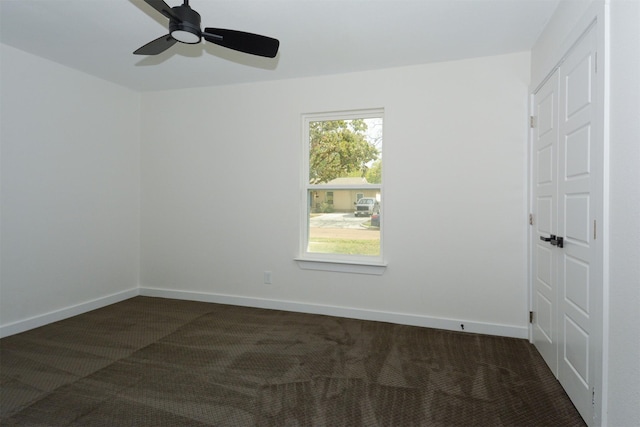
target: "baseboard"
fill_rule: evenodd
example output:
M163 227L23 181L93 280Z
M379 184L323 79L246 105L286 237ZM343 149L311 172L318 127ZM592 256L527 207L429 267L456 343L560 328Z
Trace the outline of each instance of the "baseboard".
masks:
M288 301L215 294L141 287L138 292L142 296L146 296L216 303L241 306L326 315L364 320L380 321L399 324L473 333L508 337L524 339L528 339L528 327L524 327L470 321L461 319L452 319L409 314L398 313L333 306L311 304ZM460 326L464 324L464 329Z
M277 300L207 293L172 290L143 287L124 291L12 323L0 326L0 338L12 335L42 326L128 299L139 295L146 296L216 303L232 305L325 315L365 320L378 321L439 329L526 339L528 338L528 328L515 326L479 322L462 319L454 319L399 313L360 309L345 307L303 303L281 300Z
M12 335L19 333L55 322L116 303L137 296L140 292L140 288L134 288L78 304L19 321L0 326L0 338Z

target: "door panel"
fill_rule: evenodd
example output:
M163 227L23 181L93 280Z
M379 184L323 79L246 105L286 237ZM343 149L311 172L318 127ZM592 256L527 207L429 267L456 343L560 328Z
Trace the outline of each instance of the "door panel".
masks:
M552 328L554 323L553 318L553 305L551 301L546 298L543 292L538 292L536 296L537 316L536 345L540 346L553 345L554 341L553 338L554 334ZM553 358L555 361L555 354Z
M537 230L540 235L548 235L553 234L555 209L554 196L548 196L537 197Z
M590 153L589 146L591 138L589 125L576 130L573 134L567 136L566 143L566 155L565 157L567 162L565 170L566 172L566 179L579 179L585 175L589 174Z
M564 238L575 243L589 246L589 232L590 228L589 213L590 199L589 194L567 194L565 198L565 215L572 219L565 223L565 227Z
M575 307L583 312L583 314L588 315L589 311L589 265L578 259L566 255L565 260L566 281L565 279L565 296L568 302L572 303Z
M563 65L562 69L565 74L566 100L565 117L568 120L583 109L589 107L592 103L592 93L591 88L592 78L591 70L593 70L593 57L590 51L572 52L572 63Z
M553 151L554 147L553 145L549 145L541 148L540 149L537 154L537 166L538 178L537 185L547 184L551 184L553 180L553 170L555 166L555 157Z
M564 333L565 337L564 356L563 362L571 371L571 375L575 376L573 379L577 380L583 388L588 388L589 380L589 376L588 361L589 355L588 351L589 347L589 333L574 322L571 316L565 316Z

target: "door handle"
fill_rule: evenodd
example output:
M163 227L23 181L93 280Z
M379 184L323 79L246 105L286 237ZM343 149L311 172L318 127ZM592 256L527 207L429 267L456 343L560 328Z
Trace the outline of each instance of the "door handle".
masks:
M540 236L540 240L547 242L550 242L551 245L556 246L559 248L563 248L564 242L564 241L563 237L559 237L555 235L551 235L548 238L543 236Z
M550 241L551 245L556 246L559 248L563 248L564 240L563 242L563 237L554 237L556 238Z

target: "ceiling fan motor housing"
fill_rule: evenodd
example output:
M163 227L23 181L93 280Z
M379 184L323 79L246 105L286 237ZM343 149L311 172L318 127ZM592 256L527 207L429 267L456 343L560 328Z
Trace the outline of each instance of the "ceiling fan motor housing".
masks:
M169 28L172 37L183 43L194 44L201 42L201 18L199 13L190 8L186 3L172 8L173 13L183 22L179 22L174 19L170 19Z

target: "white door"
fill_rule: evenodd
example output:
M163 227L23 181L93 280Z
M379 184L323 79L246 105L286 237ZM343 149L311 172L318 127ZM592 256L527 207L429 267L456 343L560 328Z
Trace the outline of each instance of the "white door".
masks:
M558 297L557 268L557 259L553 246L547 241L542 240L558 234L557 218L558 206L557 200L558 146L558 123L559 119L558 108L558 73L556 70L534 97L534 111L536 123L533 129L533 165L532 169L533 197L532 209L534 226L532 254L533 310L535 314L533 325L533 342L553 372L557 377L558 363L558 352L557 301Z
M600 383L596 377L601 370L602 338L602 304L603 250L602 237L598 235L598 221L602 222L603 208L603 182L604 146L598 127L603 124L598 119L596 45L596 32L593 26L571 50L557 70L534 96L534 108L538 123L533 132L533 204L535 222L532 258L534 322L532 332L534 343L587 423L591 423L594 416L595 385Z
M593 27L571 52L560 69L561 90L559 99L561 119L559 123L558 235L564 236L564 248L556 250L559 256L558 271L559 288L561 292L559 300L559 355L558 378L587 423L592 419L594 375L599 369L600 357L596 349L602 350L601 334L602 320L598 304L602 304L603 258L602 236L598 239L598 219L602 225L603 199L603 158L604 143L599 136L597 115L598 111L596 67L596 32Z

